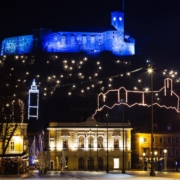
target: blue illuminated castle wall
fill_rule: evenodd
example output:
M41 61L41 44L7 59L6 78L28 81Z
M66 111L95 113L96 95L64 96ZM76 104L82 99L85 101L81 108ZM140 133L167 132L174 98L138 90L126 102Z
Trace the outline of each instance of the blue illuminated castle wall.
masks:
M129 55L135 55L135 43L134 39L129 36L124 34L124 13L122 12L116 11L111 13L111 25L114 27L110 30L101 32L51 32L51 30L45 29L39 29L39 31L36 30L32 35L21 36L15 37L5 38L2 43L1 48L1 55L11 55L16 54L20 55L23 54L32 53L38 50L45 52L85 52L88 54L98 54L104 51L109 51L116 55L120 56Z

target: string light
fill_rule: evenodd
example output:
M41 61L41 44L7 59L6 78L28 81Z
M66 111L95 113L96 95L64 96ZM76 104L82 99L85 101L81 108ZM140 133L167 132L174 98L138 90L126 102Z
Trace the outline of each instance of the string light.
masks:
M93 115L92 117L94 118L94 117L98 111L100 111L106 107L106 108L111 109L116 106L122 104L129 106L127 107L132 107L136 105L145 106L150 107L151 105L146 104L145 101L145 93L146 95L148 91L137 91L127 90L126 88L122 87L118 88L120 89L114 89L106 91L108 92L103 93L99 93L97 99L97 109ZM152 90L153 94L157 95L159 93L164 91L164 96L167 96L167 89L170 89L170 95L172 96L174 95L177 99L177 107L169 106L169 107L165 105L161 105L157 103L153 103L152 105L156 105L160 107L163 107L167 109L174 109L179 113L180 113L179 106L179 102L180 98L173 90L173 83L172 79L168 78L164 79L164 87L157 91L153 91ZM112 91L114 93L116 93L117 101L117 103L116 103L110 107L111 106L105 105L104 104L101 108L100 105L100 100L102 96L105 103L105 97L107 97L109 93L111 95ZM136 102L131 105L128 105L128 95L131 94L141 94L141 102ZM125 103L121 103L120 101L122 94L122 89L124 93L125 91ZM160 98L157 99L160 100ZM131 99L130 101L132 101Z

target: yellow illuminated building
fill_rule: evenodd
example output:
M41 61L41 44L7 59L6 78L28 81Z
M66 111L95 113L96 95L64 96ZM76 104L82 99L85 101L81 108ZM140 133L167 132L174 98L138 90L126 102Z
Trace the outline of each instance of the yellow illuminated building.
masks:
M13 174L20 173L26 170L25 169L29 164L28 151L28 147L27 128L27 123L0 123L1 129L0 136L1 140L0 143L0 173L3 174L8 174L6 173ZM7 163L12 164L12 167L15 167L15 169L9 167Z
M160 170L158 171L169 169L167 168L172 168L174 169L180 165L180 136L179 132L175 130L173 132L172 129L172 125L168 124L164 130L159 130L157 125L155 122L154 127L153 140L154 156L155 170ZM134 133L132 136L132 167L134 168L138 168L143 169L147 164L147 169L150 169L151 153L151 132L146 131L148 132Z
M123 165L123 143L124 145L124 165L125 169L131 169L131 132L132 128L130 123L124 123L124 127L122 123L102 123L96 122L96 119L88 118L85 122L73 123L69 123L51 122L47 128L48 132L48 137L50 157L50 170L56 170L60 169L61 163L61 156L62 150L66 155L66 165L68 170L107 170L107 164L110 171L116 169L118 170L122 169ZM124 144L123 141L123 131L124 133ZM107 133L108 135L108 142L107 139ZM108 159L108 164L107 163Z

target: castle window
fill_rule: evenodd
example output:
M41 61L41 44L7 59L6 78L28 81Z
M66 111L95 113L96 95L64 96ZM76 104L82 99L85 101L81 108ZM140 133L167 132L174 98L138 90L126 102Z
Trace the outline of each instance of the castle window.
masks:
M159 143L163 143L163 138L161 136L159 139Z
M119 17L119 21L122 21L122 17Z
M115 22L116 18L116 17L114 17L113 19Z

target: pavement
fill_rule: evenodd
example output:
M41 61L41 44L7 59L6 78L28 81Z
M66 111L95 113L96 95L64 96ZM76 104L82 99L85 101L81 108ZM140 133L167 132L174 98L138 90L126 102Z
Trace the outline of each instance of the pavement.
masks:
M126 171L125 175L120 172L122 171L111 171L108 173L107 173L104 171L97 172L95 171L66 171L62 173L59 171L47 171L47 173L45 173L39 174L39 171L37 170L32 170L28 173L19 175L0 175L0 180L4 180L11 179L15 180L26 179L28 180L41 179L45 180L50 179L60 180L59 179L65 180L69 179L70 180L74 179L78 180L88 180L92 179L101 180L111 179L111 180L115 179L128 180L126 179L140 180L144 180L144 179L148 180L152 180L152 178L156 180L180 180L180 172L172 172L165 171L167 172L162 172L156 171L155 173L156 175L152 177L152 176L149 175L150 171L130 170Z

